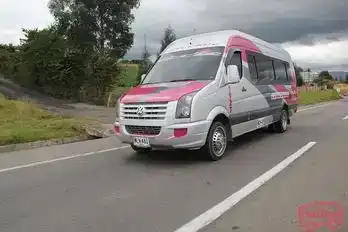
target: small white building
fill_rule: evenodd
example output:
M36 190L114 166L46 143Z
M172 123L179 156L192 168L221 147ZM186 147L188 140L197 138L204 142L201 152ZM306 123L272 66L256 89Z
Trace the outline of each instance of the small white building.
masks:
M305 71L304 72L300 72L300 74L302 77L305 83L310 83L312 82L319 77L319 74L317 72Z

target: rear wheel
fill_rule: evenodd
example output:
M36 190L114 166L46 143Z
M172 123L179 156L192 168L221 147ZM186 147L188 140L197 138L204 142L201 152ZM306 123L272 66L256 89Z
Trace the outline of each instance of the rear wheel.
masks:
M289 116L288 112L285 108L283 109L282 110L281 115L279 121L278 120L275 124L274 122L273 128L274 132L279 133L283 133L287 130L289 121Z
M143 148L137 147L132 144L131 143L131 148L137 153L142 154L147 153L152 151L152 148Z
M219 122L213 122L213 123L208 133L208 134L205 146L204 145L203 150L209 159L209 160L216 161L220 159L224 156L227 146L228 139L226 126L223 123Z

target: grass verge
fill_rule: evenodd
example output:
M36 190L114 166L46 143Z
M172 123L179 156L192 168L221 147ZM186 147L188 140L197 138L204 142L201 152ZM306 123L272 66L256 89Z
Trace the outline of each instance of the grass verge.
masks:
M34 103L22 101L7 100L2 96L0 94L0 145L4 145L31 142L42 140L56 139L70 137L86 135L85 128L87 121L63 116L55 115L47 111L41 109Z
M120 84L123 86L130 87L136 84L139 70L139 65L135 64L125 64L121 65L121 70L119 78L120 80Z
M116 102L117 99L128 90L132 87L136 85L138 81L137 80L139 69L139 65L137 64L123 64L119 66L121 70L118 77L118 81L117 85L113 86L111 91L109 94L106 105L107 104L110 108L111 107L115 106Z
M306 105L315 104L323 102L329 102L327 101L337 100L341 98L335 90L324 90L326 91L310 92L300 92L300 105Z

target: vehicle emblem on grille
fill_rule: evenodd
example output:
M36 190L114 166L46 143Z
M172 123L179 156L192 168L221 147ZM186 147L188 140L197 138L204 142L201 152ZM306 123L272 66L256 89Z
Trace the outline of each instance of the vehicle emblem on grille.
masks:
M137 109L137 115L139 116L143 116L144 114L145 108L143 106L139 106Z

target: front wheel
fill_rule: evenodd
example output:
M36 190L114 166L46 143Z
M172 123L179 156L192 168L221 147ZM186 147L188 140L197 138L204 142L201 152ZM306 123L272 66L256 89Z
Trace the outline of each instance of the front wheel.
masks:
M226 126L223 123L219 122L213 122L213 123L208 133L208 134L205 146L204 145L203 150L209 159L209 160L216 161L220 159L224 156L227 146L228 139Z

